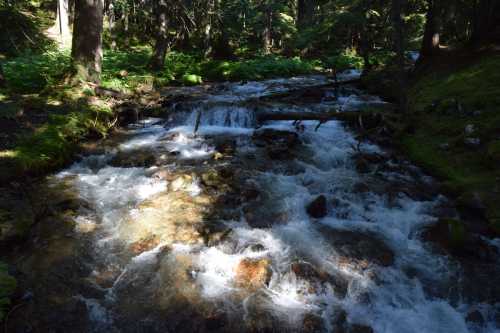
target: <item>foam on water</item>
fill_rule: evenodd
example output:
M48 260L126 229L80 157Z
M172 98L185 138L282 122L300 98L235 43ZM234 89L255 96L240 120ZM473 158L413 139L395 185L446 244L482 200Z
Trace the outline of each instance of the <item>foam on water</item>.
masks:
M429 212L443 197L430 202L413 200L402 193L389 204L383 193L355 193L354 186L361 181L373 181L370 175L361 175L356 172L352 158L355 149L370 153L385 154L378 146L368 143L360 144L339 122L329 121L315 130L317 122L306 121L304 131L300 133L303 150L295 162L303 168L299 174L281 174L278 169L259 172L252 180L272 199L262 205L274 212L286 212L286 222L263 229L251 228L244 218L240 221L224 221L232 230L229 240L215 246L174 244L168 256L185 255L191 257L190 273L204 300L224 303L228 311L243 311L247 316L252 312L251 296L239 297L242 292L235 284L236 268L243 259L269 258L273 274L269 283L259 291L263 299L258 305L294 327L300 327L304 315L313 313L324 319L325 330L334 330L331 319L345 309L348 322L370 325L376 332L468 332L471 326L467 326L464 318L471 306L467 304L453 304L443 297L431 296L427 289L431 287L440 291L454 275L457 267L445 257L431 252L419 237L421 230L436 221ZM167 183L150 177L150 170L143 168L118 168L105 165L110 156L86 157L60 174L59 178L71 177L81 197L94 207L98 217L80 216L77 220L82 230L96 220L107 232L95 241L102 255L112 261L108 243L118 237L113 231L127 217L134 218L137 204L167 189ZM133 127L134 136L119 146L122 151L152 146L176 153L179 159L207 159L215 153L214 148L206 143L205 136L250 136L254 131L255 115L246 108L229 107L210 110L203 118L196 137L193 132L198 110L194 110L184 125L167 129L153 121L146 127ZM384 242L394 254L394 263L388 267L372 266L366 270L339 263L340 253L321 231L324 227L340 231L354 231L369 234ZM121 273L108 293L106 301L113 303L119 296L119 292L138 276L149 274L157 278L158 258L165 253L163 244L158 244L152 249L136 255L122 265ZM297 259L309 263L333 276L341 272L349 281L346 298L340 297L331 283L315 290L289 268ZM303 85L319 84L325 81L325 77L312 77L232 85L216 99L233 94L250 97ZM81 298L88 307L90 318L104 329L113 325L112 317L100 301ZM304 206L323 193L328 201L328 215L320 220L311 219ZM496 307L475 304L490 322L473 330L479 332L496 332L492 322ZM340 103L354 107L366 102L380 102L376 99L352 97L340 99ZM293 122L269 122L262 127L295 131ZM199 180L195 179L184 189L194 198L202 192ZM342 75L343 80L359 77L359 72L353 71ZM385 173L386 178L411 176ZM498 239L491 243L498 247ZM335 198L337 206L331 204Z

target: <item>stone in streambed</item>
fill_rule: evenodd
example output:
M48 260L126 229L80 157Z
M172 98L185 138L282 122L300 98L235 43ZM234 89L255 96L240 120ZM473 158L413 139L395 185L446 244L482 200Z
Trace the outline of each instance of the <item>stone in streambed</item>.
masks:
M291 264L291 270L295 275L299 279L309 282L311 285L313 293L318 288L325 285L325 284L329 284L333 289L338 297L344 298L347 293L348 285L348 281L343 277L338 274L332 275L325 271L316 268L309 263L301 261L296 261Z
M114 167L126 167L124 168L133 167L150 167L156 164L157 162L155 155L150 151L144 151L137 150L133 151L122 151L118 152L112 160L111 159L110 165Z
M325 196L324 195L320 195L307 206L306 210L309 215L314 218L322 218L326 216L327 214L327 201Z
M356 269L365 270L372 264L376 264L382 266L389 266L393 264L394 260L394 254L390 248L381 240L374 235L368 233L356 231L337 230L322 225L319 230L327 240L333 247L338 256L339 265L351 266Z
M238 287L243 288L250 290L256 290L261 288L268 284L270 280L272 275L272 271L270 265L271 263L269 259L251 259L247 258L240 261L240 262L235 269L235 283Z

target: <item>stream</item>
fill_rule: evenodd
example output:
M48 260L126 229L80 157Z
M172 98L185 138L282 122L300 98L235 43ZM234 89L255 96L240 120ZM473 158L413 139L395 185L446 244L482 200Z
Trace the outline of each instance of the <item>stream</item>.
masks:
M166 119L146 118L128 127L120 136L107 141L66 169L48 178L44 200L53 201L54 212L38 225L37 235L16 260L22 285L26 286L25 305L9 318L11 332L416 332L500 332L500 304L470 287L476 277L465 274L461 264L424 239L426 230L444 215L454 217L457 213L431 177L389 150L366 141L358 142L357 134L338 121L329 121L318 126L318 121L258 121L257 112L322 112L337 108L352 112L364 106L385 104L379 99L346 84L336 92L323 75L253 82L216 84L208 88L179 88L170 94L198 96L173 103ZM308 91L299 98L253 102L296 89ZM359 73L352 71L340 75L341 81L355 78ZM496 252L500 242L489 241ZM193 130L200 115L197 134ZM489 283L499 284L492 275Z

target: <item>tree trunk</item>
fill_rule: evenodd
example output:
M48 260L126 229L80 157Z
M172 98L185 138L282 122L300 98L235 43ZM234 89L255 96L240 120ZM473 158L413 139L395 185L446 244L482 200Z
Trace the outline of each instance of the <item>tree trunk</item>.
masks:
M476 0L474 3L474 11L472 23L472 30L471 41L474 46L478 46L483 43L496 40L500 40L500 2L497 0Z
M424 31L424 35L422 45L420 53L419 62L423 61L423 60L436 55L439 53L440 35L440 22L439 17L441 13L439 9L440 7L439 0L429 0L429 7L426 16L426 22Z
M75 17L72 50L72 63L76 80L81 80L99 83L102 63L102 44L103 16L104 8L102 0L78 0L75 4Z
M57 32L59 36L61 44L65 45L69 45L71 40L71 35L69 21L69 5L68 0L58 0L57 7L56 20L56 24Z
M298 0L297 7L297 27L299 30L303 30L306 28L310 27L313 21L315 1L313 0Z
M265 25L263 33L263 50L265 54L269 54L271 53L272 43L272 27L273 13L271 5L267 5L265 12Z
M157 30L156 40L155 44L154 51L151 61L151 68L155 70L159 70L163 69L167 52L169 48L168 37L168 24L167 17L168 13L167 0L157 0L156 3L157 6L156 11L156 21L158 32Z

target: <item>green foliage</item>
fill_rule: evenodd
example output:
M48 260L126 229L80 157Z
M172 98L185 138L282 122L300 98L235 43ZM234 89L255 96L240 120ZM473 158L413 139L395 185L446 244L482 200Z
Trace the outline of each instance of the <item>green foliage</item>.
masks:
M39 54L33 53L29 51L3 64L3 69L8 86L12 91L20 93L31 93L39 91L50 85L57 83L68 70L70 65L70 53L68 49L61 51L49 51Z
M337 55L331 56L326 58L324 62L326 67L334 69L338 71L341 71L353 68L362 69L364 65L363 59L357 54L356 50L352 49L346 49L341 53Z
M184 74L182 77L182 82L186 85L195 85L200 84L203 82L201 76L194 74Z
M6 311L10 305L10 297L15 290L17 285L16 281L8 272L8 266L4 263L0 262L0 323L5 317Z
M258 80L276 77L283 77L297 75L309 74L314 72L319 63L311 61L306 61L297 57L293 58L286 58L269 56L250 60L236 61L213 61L202 64L202 72L208 78L212 80L228 80L232 81L247 80Z

